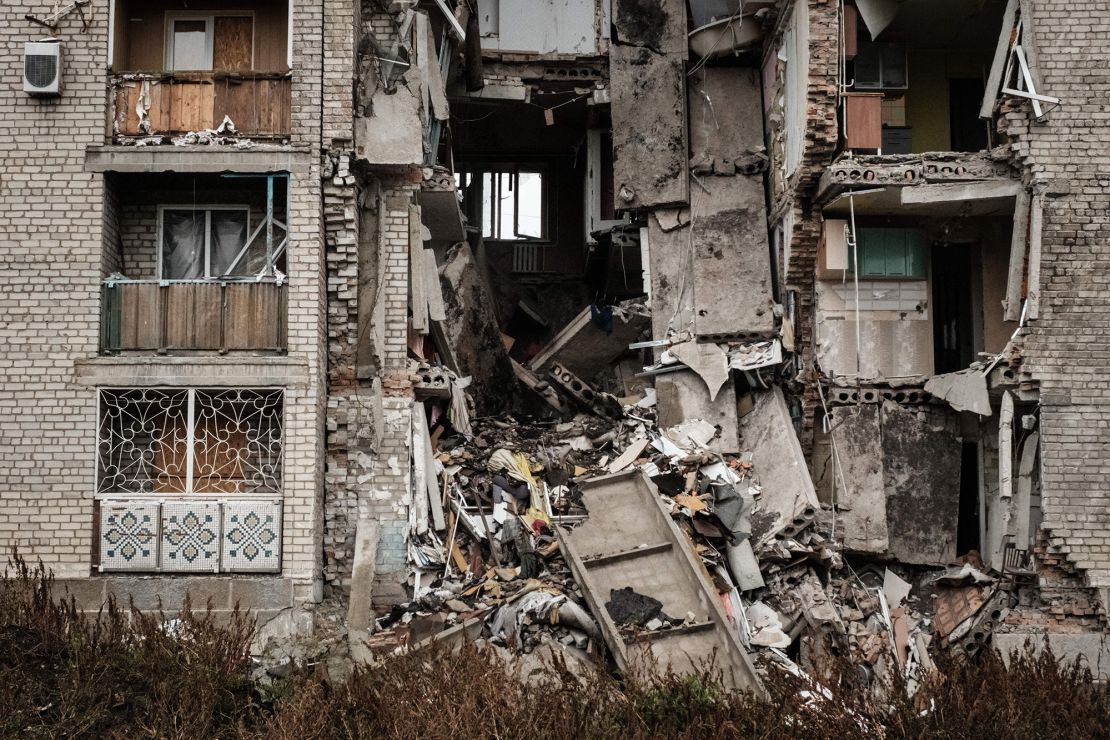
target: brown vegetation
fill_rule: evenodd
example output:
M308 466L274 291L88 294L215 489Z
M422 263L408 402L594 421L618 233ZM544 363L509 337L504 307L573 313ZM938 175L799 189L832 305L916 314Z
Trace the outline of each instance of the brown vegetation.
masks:
M1050 656L1015 656L1008 669L990 650L973 662L942 659L940 677L927 681L911 702L897 685L881 703L848 680L851 666L831 666L824 681L834 700L821 699L821 690L770 666L767 701L723 690L710 671L695 677L664 676L648 681L622 680L600 672L580 677L559 662L527 682L492 649L470 646L457 651L425 651L390 659L385 667L358 669L343 683L305 669L264 692L252 682L248 648L254 624L240 613L220 625L209 615L186 610L174 620L110 604L97 616L87 617L70 602L52 600L50 575L14 557L0 587L0 737L317 738L694 738L717 737L770 738L928 737L943 738L1104 738L1110 725L1110 691L1080 665L1060 665Z

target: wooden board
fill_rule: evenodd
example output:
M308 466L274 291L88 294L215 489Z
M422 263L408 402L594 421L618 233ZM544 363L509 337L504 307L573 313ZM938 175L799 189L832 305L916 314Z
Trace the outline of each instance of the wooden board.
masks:
M217 71L232 71L243 72L253 69L253 16L216 16L214 20L213 43L213 69Z
M846 149L882 149L882 93L845 93L846 119Z
M245 283L241 284L228 284L225 289L224 346L228 350L252 350L279 349L285 346L283 325L284 306L284 289L272 283Z
M291 128L291 80L287 77L270 77L248 78L207 75L190 75L189 79L171 78L151 80L148 118L153 134L177 134L214 128L222 122L225 114L232 119L238 132L243 135L275 138L288 136ZM119 134L129 136L141 135L140 120L136 110L142 90L142 82L134 81L122 85L116 89L113 99Z
M119 350L153 350L159 348L161 341L161 312L159 286L155 283L148 284L126 284L118 285L113 289L119 291L120 309Z

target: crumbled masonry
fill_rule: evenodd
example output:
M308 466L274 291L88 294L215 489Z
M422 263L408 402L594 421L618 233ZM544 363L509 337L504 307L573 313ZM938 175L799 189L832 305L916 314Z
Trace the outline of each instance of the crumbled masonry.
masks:
M1047 0L476 0L318 0L222 6L216 15L93 0L78 13L4 9L0 200L5 351L0 366L0 545L42 560L82 610L95 612L111 597L174 614L188 599L226 617L237 605L258 615L260 670L319 659L350 665L436 644L482 641L512 654L559 656L577 667L695 673L713 661L727 686L761 693L771 670L818 677L829 656L848 656L876 698L904 678L915 692L943 653L972 656L1025 643L1086 657L1099 679L1110 676L1110 537L1107 280L1110 207L1104 3L1079 13Z

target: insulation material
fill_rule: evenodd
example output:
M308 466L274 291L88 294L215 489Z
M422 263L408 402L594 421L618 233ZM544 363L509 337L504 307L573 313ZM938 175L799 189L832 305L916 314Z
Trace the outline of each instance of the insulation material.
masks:
M241 572L280 572L281 534L281 501L235 501L223 504L222 549L221 570Z
M159 507L158 503L137 501L127 502L102 501L100 505L100 570L105 571L145 571L156 570L158 563L158 541Z

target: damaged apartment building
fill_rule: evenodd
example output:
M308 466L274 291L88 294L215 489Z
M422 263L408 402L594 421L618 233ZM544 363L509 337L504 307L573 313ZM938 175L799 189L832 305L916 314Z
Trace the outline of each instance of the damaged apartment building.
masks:
M110 596L173 611L186 595L219 611L245 607L286 630L311 631L316 613L336 613L355 657L454 634L527 647L546 629L560 646L629 666L640 646L681 670L719 650L737 685L757 687L760 653L794 670L813 665L823 638L851 649L880 674L888 641L900 666L927 666L931 649L1019 648L1030 636L1064 655L1086 654L1100 674L1110 580L1110 519L1102 483L1110 470L1103 399L1110 131L1105 110L1108 8L1097 2L1082 15L1042 0L424 0L79 0L6 7L0 224L5 346L0 383L0 544L43 561L83 607L95 610Z

